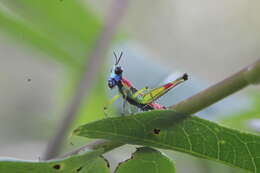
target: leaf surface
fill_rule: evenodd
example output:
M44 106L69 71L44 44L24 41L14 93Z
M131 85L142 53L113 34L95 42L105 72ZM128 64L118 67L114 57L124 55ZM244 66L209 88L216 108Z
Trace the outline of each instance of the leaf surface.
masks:
M141 147L143 148L138 148L136 152L134 153L130 159L124 162L119 164L115 172L116 173L166 173L175 173L175 166L173 162L167 157L160 152L154 149L146 147Z
M90 173L94 172L99 173L108 173L109 169L107 168L106 163L102 158L98 157L102 152L102 150L98 150L96 151L92 151L77 155L66 158L65 159L48 161L43 161L35 162L31 161L13 160L15 159L9 160L0 160L0 172L7 173L54 173L58 172L63 173L75 173L79 172L84 173Z
M175 150L187 153L195 156L220 162L256 173L260 172L260 136L242 132L222 126L216 123L193 116L182 115L170 110L164 111L155 111L147 112L125 117L109 118L84 125L73 131L76 135L93 138L102 138L125 143L156 147L164 149Z

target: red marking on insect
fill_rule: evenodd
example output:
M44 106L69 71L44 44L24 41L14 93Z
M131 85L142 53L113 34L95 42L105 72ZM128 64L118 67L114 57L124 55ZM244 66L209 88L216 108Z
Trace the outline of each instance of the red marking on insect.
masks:
M168 83L162 86L166 89L167 89L171 87L172 85L173 87L173 83Z
M165 107L157 103L152 103L148 104L148 105L155 109L159 110L160 109L165 109Z
M129 88L133 87L131 83L127 80L123 78L122 79L122 83L129 87Z

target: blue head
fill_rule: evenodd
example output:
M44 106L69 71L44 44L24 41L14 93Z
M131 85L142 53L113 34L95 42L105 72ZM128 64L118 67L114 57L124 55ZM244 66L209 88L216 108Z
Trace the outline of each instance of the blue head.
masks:
M123 71L121 67L119 66L118 65L120 61L123 54L123 52L121 52L120 57L119 55L119 59L115 53L114 52L115 59L116 57L116 62L112 70L111 71L110 77L109 77L108 81L108 85L110 89L114 88L115 86L119 84L122 78L122 73Z

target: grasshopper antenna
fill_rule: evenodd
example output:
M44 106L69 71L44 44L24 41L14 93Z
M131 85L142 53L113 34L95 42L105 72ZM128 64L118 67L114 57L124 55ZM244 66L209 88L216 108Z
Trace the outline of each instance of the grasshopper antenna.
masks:
M117 64L119 64L120 61L123 55L123 52L121 51Z
M119 58L117 56L115 52L113 52L113 53L115 57L116 61L115 65L118 65L123 55L123 52L120 53Z
M115 59L115 65L117 65L117 64L118 59L116 54L117 53L113 52Z

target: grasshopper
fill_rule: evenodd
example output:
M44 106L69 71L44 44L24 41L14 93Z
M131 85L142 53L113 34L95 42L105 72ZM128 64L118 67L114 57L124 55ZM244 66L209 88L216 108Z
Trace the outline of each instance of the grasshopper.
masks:
M157 109L167 109L166 107L159 104L155 102L157 100L168 92L173 88L187 80L188 80L188 75L185 73L180 77L175 80L158 87L153 89L149 89L148 87L145 87L139 90L134 87L127 79L123 77L123 70L121 66L119 66L119 63L123 55L123 52L120 53L119 57L117 56L115 52L114 51L115 60L115 64L112 69L111 72L110 76L108 80L108 86L111 90L112 89L117 86L119 93L119 94L115 96L110 100L109 104L111 104L121 96L122 96L124 101L123 108L124 113L125 111L125 107L127 103L133 105L143 111L145 111ZM105 110L108 107L104 107Z

